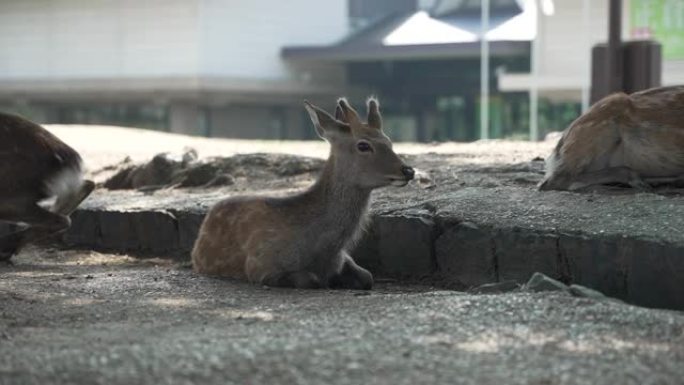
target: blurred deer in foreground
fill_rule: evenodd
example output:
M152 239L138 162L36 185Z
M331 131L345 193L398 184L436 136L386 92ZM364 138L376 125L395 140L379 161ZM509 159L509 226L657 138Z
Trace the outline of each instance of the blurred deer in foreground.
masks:
M331 144L330 155L319 178L308 190L290 197L239 197L225 199L214 206L208 213L202 225L192 253L193 268L199 273L244 279L269 286L304 288L334 288L371 289L373 282L372 274L356 264L347 251L360 236L367 217L370 194L373 189L388 185L403 186L413 179L414 170L403 163L392 149L392 143L383 132L378 102L369 98L367 123L362 122L357 113L344 99L339 99L335 117L305 101L305 107L319 135Z
M546 176L539 186L539 190L578 190L592 185L609 184L623 184L646 190L650 189L651 185L684 181L684 86L651 89L629 95L621 93L610 95L599 101L587 112L572 123L565 131L546 163Z
M66 230L70 225L69 215L90 193L94 187L94 182L83 180L81 158L77 152L40 126L17 116L0 113L0 221L27 224L27 228L5 235L0 234L0 260L7 260L25 244ZM40 203L50 198L56 198L50 209L45 209Z

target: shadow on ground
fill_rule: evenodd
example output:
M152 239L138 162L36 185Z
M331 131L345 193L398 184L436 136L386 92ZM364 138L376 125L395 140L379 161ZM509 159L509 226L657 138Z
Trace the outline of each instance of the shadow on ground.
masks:
M327 383L351 384L366 383L416 384L452 383L561 384L605 384L680 383L684 373L684 313L646 309L608 301L597 301L556 293L514 293L494 295L473 295L436 289L429 286L404 286L382 283L372 292L268 289L239 282L196 276L188 267L173 261L156 259L144 260L92 252L35 250L22 252L14 266L0 266L0 384L16 384L261 383L282 384Z

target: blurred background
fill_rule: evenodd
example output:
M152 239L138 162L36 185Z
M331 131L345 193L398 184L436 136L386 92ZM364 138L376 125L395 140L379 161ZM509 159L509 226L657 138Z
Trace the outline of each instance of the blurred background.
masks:
M542 139L547 132L562 130L590 105L592 47L608 40L609 0L314 0L0 0L0 110L17 113L41 123L118 125L209 137L275 139L310 139L315 137L301 104L306 98L330 110L336 98L345 95L358 107L370 93L380 97L388 133L397 141L471 141L483 138ZM622 39L650 39L660 44L662 61L654 61L661 85L684 84L684 0L623 0L620 12L620 30Z

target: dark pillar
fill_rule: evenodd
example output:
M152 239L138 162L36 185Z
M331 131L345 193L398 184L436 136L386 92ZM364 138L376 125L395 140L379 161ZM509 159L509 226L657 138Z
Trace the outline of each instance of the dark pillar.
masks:
M606 87L607 93L619 92L623 90L623 65L621 43L621 33L622 27L621 23L622 11L622 0L610 0L609 11L609 31L606 62Z
M592 54L591 104L612 93L619 92L629 93L660 85L661 61L660 45L653 41L645 41L626 43L621 42L621 32L622 0L609 0L609 17L608 40L607 44L599 44L593 47Z

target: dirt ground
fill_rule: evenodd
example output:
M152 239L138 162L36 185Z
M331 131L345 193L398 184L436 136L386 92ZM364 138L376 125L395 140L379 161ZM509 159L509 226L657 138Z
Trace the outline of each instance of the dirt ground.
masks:
M195 275L186 265L162 259L144 259L85 251L61 251L32 248L23 252L12 265L0 265L0 384L316 384L327 383L350 384L684 384L684 312L645 309L616 302L571 297L567 294L517 292L494 295L476 295L383 280L370 292L313 290L309 291L271 289ZM612 211L607 199L567 194L534 196L535 207L523 207L541 171L533 159L547 156L554 141L536 143L487 141L470 144L397 144L396 150L412 159L421 153L420 168L438 170L435 189L418 185L379 193L407 205L419 204L412 196L428 197L455 186L457 191L447 198L479 208L485 206L474 198L489 194L500 206L488 209L494 219L531 216L553 221L559 201L569 215L579 203L587 206L603 204ZM82 126L49 126L51 130L81 152L91 173L128 157L142 162L163 151L181 153L185 147L194 147L201 157L258 152L280 152L324 158L328 145L320 142L277 142L206 139L121 128ZM677 212L664 198L642 195L636 216L655 208ZM95 198L126 208L132 204L130 194L97 192ZM134 198L154 204L182 193L163 192L158 195L135 193ZM628 198L621 198L618 205L628 211L635 208ZM296 188L310 182L310 175L295 180ZM102 181L106 173L91 175ZM610 210L603 218L610 223Z
M81 153L89 170L94 171L120 162L128 156L135 162L147 161L160 152L168 152L181 155L186 148L196 149L200 158L249 153L279 153L324 158L328 153L328 144L322 140L306 141L277 141L204 138L129 128L106 126L46 125L48 129ZM527 162L535 158L547 156L555 144L554 140L539 142L490 140L471 143L439 143L431 144L409 143L395 143L395 152L402 154L448 154L454 163L479 165Z
M355 384L682 384L684 376L684 313L644 309L614 302L576 298L556 293L514 293L494 295L477 295L383 282L372 292L268 289L232 281L196 276L187 267L162 260L138 260L129 257L76 251L45 251L34 249L22 254L14 266L0 266L0 384L320 384L324 383Z

